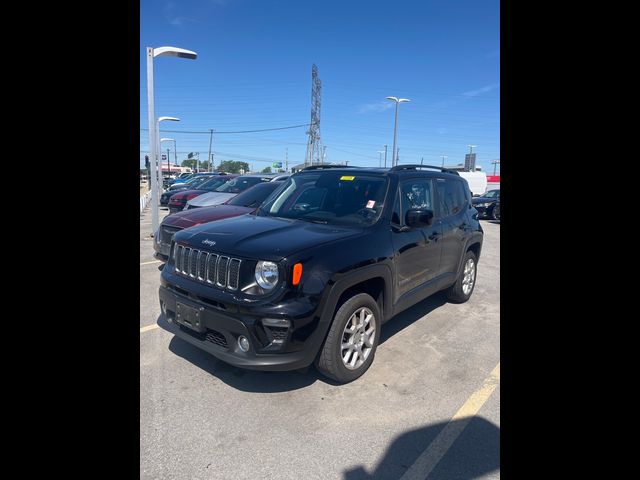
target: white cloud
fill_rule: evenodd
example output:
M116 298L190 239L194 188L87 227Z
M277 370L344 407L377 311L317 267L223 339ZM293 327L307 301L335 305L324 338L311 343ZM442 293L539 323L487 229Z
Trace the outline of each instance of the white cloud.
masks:
M175 11L176 11L177 4L173 1L169 1L164 5L163 10L164 14L168 22L172 25L178 27L182 27L189 23L201 23L196 20L188 17L177 15Z
M462 93L461 95L463 96L470 97L474 97L483 93L485 93L499 87L501 85L498 83L494 84L487 85L478 89Z
M381 112L393 107L394 106L393 102L389 101L379 101L379 102L367 104L364 105L359 108L358 113Z

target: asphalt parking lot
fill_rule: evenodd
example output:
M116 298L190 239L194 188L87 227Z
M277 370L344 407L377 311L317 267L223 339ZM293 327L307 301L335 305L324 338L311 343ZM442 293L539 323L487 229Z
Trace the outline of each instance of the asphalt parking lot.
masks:
M337 385L318 374L312 366L307 372L256 372L232 367L157 327L160 311L158 300L159 262L154 260L151 233L151 212L148 207L140 216L140 479L226 479L230 478L327 479L499 479L500 395L499 377L500 347L500 222L482 221L485 234L474 294L466 304L449 304L440 293L399 314L383 326L381 340L372 367L361 378L347 385ZM161 208L161 219L169 212Z

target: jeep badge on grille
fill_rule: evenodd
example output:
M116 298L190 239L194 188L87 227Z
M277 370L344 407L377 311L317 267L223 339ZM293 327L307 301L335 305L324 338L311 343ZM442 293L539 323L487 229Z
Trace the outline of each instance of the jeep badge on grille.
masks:
M216 242L212 240L206 239L207 240L203 240L202 243L208 245L212 247L216 244Z

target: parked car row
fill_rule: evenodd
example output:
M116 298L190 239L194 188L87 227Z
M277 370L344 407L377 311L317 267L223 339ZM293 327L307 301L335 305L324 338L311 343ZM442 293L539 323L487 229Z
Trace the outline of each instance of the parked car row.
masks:
M186 204L212 194L225 203L183 211L165 217L154 239L156 258L166 262L161 270L160 305L166 329L186 341L237 367L262 370L294 370L314 364L322 374L339 382L350 382L365 373L372 363L380 340L381 325L402 311L441 290L447 298L454 303L466 302L473 293L484 234L466 181L452 170L416 165L400 165L389 169L322 166L311 166L283 180L274 176L244 175L231 179L215 190L189 199Z

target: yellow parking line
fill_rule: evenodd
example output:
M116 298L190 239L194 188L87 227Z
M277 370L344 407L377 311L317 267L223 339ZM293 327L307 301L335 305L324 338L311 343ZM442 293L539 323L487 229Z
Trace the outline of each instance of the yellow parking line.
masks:
M470 421L477 413L493 392L500 382L500 361L490 374L484 381L482 387L477 390L472 394L444 428L400 479L402 480L425 480Z
M156 263L162 263L162 262L158 260L153 260L155 261L143 262L145 263L140 263L140 265L146 265Z
M155 329L160 327L156 324L152 324L154 325L150 325L143 327L140 328L140 333L141 333Z

